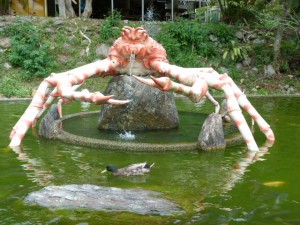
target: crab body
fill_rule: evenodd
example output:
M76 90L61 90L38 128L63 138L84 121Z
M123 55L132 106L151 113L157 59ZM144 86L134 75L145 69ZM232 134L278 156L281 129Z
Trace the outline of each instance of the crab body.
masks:
M61 115L61 103L67 103L73 100L85 101L97 104L127 104L129 100L122 101L113 99L113 96L105 96L99 92L91 93L87 91L79 92L75 90L82 85L86 79L96 76L102 77L123 74L133 75L136 79L150 86L158 88L163 91L172 91L187 96L194 102L198 102L205 96L215 106L215 112L219 112L220 107L218 103L209 93L209 88L217 89L224 92L227 103L227 112L239 129L246 143L249 150L258 151L259 149L254 139L251 131L241 111L241 107L250 114L252 118L258 125L261 131L266 135L268 144L270 147L275 139L273 132L268 124L253 107L244 94L227 74L220 74L211 68L185 68L178 66L169 64L166 52L163 46L150 37L142 27L134 28L125 26L122 30L121 37L117 39L109 51L108 57L104 59L62 73L52 74L41 83L28 108L16 124L13 129L10 136L11 139L10 146L19 146L26 132L30 126L34 126L36 122L42 114L49 106L55 98L59 98L59 111ZM150 79L140 78L145 75L152 75Z

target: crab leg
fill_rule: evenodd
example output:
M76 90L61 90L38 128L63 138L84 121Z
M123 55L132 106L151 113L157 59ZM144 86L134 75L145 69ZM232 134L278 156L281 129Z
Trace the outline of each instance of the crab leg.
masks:
M87 93L77 92L73 90L73 85L81 85L84 81L86 79L90 78L96 74L100 76L106 74L113 73L115 67L117 66L117 62L114 62L108 59L104 59L69 71L57 74L53 74L45 79L40 85L27 109L13 128L10 135L11 142L10 142L9 146L19 146L29 127L35 124L37 119L40 117L43 112L56 97L60 97L64 99L78 100L82 100L98 104L108 103L111 104L125 104L129 101L121 101L110 99L114 96L105 96L99 92L91 93ZM48 99L48 94L51 87L56 87L51 93L50 97Z
M215 107L215 113L217 113L217 115L220 111L220 107L219 103L215 100L211 94L207 91L206 96L206 97Z
M13 129L10 134L10 137L11 141L9 145L10 146L19 146L25 134L29 128L33 123L37 115L42 111L44 103L44 100L47 96L47 91L49 87L49 86L48 82L44 81L40 84L40 85L33 98L30 104L24 113L13 128Z
M197 82L196 81L192 87L191 87L171 81L171 79L167 77L164 77L156 78L152 76L151 75L151 79L147 79L143 78L133 75L133 77L134 77L141 82L153 87L155 87L163 91L172 91L186 96L189 97L192 102L198 102L206 95L207 91L207 85L202 79L198 79Z
M218 90L222 90L224 93L227 100L228 110L229 115L237 126L241 133L246 143L249 150L258 151L259 149L255 141L251 131L240 109L239 104L247 111L260 126L270 143L274 142L274 137L273 133L265 121L261 118L257 112L253 110L254 108L244 102L239 102L236 97L237 89L242 93L234 83L232 80L226 79L228 78L227 74L221 75L217 73L217 72L210 68L187 68L187 69L169 64L164 62L157 61L153 61L151 65L158 73L167 75L178 80L182 83L190 86L194 84L199 78L205 80L208 86Z
M253 106L249 101L246 96L237 86L232 79L228 75L227 80L227 81L231 87L238 102L240 106L248 112L251 117L258 125L260 129L265 135L267 137L268 143L268 144L272 145L274 143L275 139L274 133L273 132L270 127L270 126L262 117Z
M208 88L207 84L204 79L196 79L194 85L191 87L176 83L172 81L168 77L157 78L151 77L153 82L134 76L139 80L151 86L156 87L163 91L172 91L188 96L191 100L195 102L200 101L203 96L207 93L207 88ZM224 91L226 96L228 107L228 113L233 120L240 131L246 143L249 150L258 151L259 149L255 141L251 131L247 124L247 123L241 112L239 105L234 95L232 90L228 84L224 83L219 87Z

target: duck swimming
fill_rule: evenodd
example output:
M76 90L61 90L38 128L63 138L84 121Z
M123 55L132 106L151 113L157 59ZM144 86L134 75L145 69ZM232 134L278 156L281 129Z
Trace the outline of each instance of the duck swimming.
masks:
M108 171L112 172L113 175L118 176L127 176L144 175L145 173L149 173L151 169L154 165L154 163L153 163L150 165L145 162L143 163L132 164L126 167L122 168L118 168L117 166L113 165L108 165L105 170L104 169L101 173L107 172Z

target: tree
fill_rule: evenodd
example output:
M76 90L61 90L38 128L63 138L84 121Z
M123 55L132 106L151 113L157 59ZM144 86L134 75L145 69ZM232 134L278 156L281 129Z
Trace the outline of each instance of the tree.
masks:
M279 71L278 67L280 63L281 48L282 42L285 38L284 33L289 32L289 36L293 35L299 38L300 16L300 5L299 0L271 0L264 4L259 10L255 11L256 17L263 26L270 29L274 31L275 37L274 36L273 53L273 62Z
M9 11L9 4L10 4L9 0L0 0L0 15L4 15L8 13Z
M59 10L59 17L67 18L71 18L76 17L76 14L72 6L72 2L76 4L78 4L76 0L58 0ZM92 12L92 0L82 0L84 4L84 10L82 14L80 15L83 17L88 18L91 16ZM82 5L78 6L81 7L81 6Z

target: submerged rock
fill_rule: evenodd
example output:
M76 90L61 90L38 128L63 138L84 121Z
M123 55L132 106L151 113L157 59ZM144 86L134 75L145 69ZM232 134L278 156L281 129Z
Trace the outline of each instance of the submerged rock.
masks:
M35 203L42 206L54 209L73 209L82 208L105 211L111 212L120 211L124 211L142 214L151 214L168 215L176 213L181 213L185 212L179 207L179 205L170 201L159 197L161 193L153 191L140 189L126 189L111 187L105 187L87 184L78 185L72 184L73 185L55 186L49 186L37 191L31 193L25 198L25 202L30 203Z

